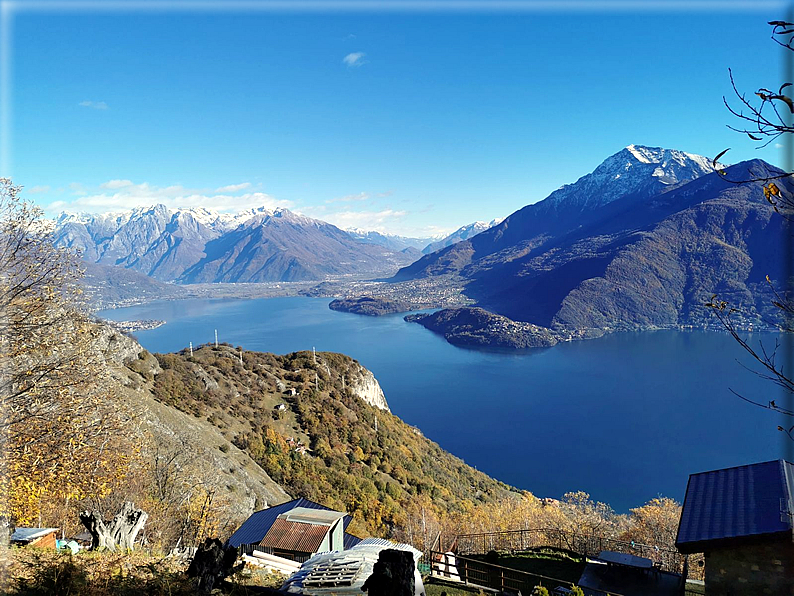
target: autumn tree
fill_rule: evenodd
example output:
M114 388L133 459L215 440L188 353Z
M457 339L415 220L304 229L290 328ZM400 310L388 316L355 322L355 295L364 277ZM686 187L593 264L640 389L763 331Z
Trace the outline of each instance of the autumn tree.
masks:
M20 525L44 522L50 506L92 497L101 498L124 473L134 449L118 431L125 413L108 405L108 393L113 390L107 379L101 336L108 331L95 324L79 309L80 295L76 282L81 274L78 260L73 254L53 246L40 210L20 199L20 189L8 179L0 179L0 438L5 456L0 471L0 513L10 516Z
M167 548L174 548L198 545L204 538L230 532L233 521L224 512L230 510L230 499L225 490L218 490L221 480L218 475L210 474L195 461L195 450L186 442L180 439L169 444L157 439L143 458L141 479L143 484L137 492L143 496L142 506L150 513L151 523L147 531L148 540Z
M630 510L629 528L621 537L625 540L630 540L637 543L670 548L675 548L675 542L682 509L680 504L675 500L664 497L656 497L644 505Z

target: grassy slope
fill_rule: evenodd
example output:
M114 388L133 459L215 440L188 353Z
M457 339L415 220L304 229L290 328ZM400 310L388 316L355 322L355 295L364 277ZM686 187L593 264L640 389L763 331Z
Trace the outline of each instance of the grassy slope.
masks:
M421 502L440 511L465 510L478 503L493 501L510 493L511 488L466 465L395 416L368 405L345 389L354 371L352 358L339 354L318 353L316 364L310 352L301 352L280 356L267 353L244 352L242 365L237 351L229 346L205 347L195 350L192 358L185 352L157 356L163 371L155 378L155 398L211 422L258 463L276 481L294 496L302 496L348 512L368 531L385 536L404 517L406 506ZM301 455L287 439L298 440L310 449ZM274 409L281 403L287 407L282 413ZM299 395L289 396L289 388L295 388Z

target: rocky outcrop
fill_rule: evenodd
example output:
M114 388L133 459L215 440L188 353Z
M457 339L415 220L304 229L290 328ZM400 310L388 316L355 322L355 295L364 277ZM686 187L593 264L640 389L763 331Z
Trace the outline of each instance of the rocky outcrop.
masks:
M102 352L107 361L111 364L117 367L125 365L138 358L140 353L144 350L138 342L118 330L107 324L98 322L95 327L95 333L93 345Z
M350 384L350 390L361 399L365 402L373 406L386 411L390 411L389 407L386 401L383 391L373 373L356 362L354 365L355 369Z

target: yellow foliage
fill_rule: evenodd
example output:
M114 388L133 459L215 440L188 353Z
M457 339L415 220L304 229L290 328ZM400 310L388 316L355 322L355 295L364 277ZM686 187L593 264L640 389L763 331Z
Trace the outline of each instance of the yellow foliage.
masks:
M100 329L75 307L80 301L74 283L80 273L76 257L53 246L40 221L40 212L18 198L19 189L6 179L0 179L0 361L6 366L0 378L0 431L5 442L6 456L0 469L0 514L13 516L18 524L37 523L55 503L86 498L100 498L125 477L128 460L135 453L119 430L124 413L107 406L108 387L103 355L96 344Z

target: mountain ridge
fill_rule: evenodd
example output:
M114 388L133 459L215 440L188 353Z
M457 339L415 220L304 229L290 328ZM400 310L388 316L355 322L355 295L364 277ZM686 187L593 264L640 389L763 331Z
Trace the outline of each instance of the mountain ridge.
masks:
M262 207L247 210L235 215L223 214L203 208L173 209L160 204L121 213L99 214L61 214L55 221L53 240L57 246L79 250L86 261L122 267L143 273L161 281L181 283L288 281L322 280L328 276L389 274L402 265L412 262L415 253L395 251L377 245L360 242L332 224L297 214L285 208L269 209Z
M425 257L398 272L393 282L454 274L461 277L465 293L478 306L518 322L534 324L564 337L590 337L614 330L692 325L707 326L713 322L705 305L712 294L720 294L741 310L742 325L769 326L777 316L764 275L769 274L773 283L782 279L782 254L774 240L783 235L782 220L764 197L761 180L781 171L758 159L727 167L724 175L717 174L705 158L693 159L690 154L668 150L645 152L635 146L610 157L597 170L598 176L587 175L543 201L525 207L506 218L502 223L476 236ZM616 177L628 159L640 179L629 181ZM588 194L595 184L606 184L609 192L600 197ZM653 156L670 166L668 174L660 175ZM784 193L792 192L791 182L783 179L780 186ZM438 329L443 333L452 333L452 329Z

